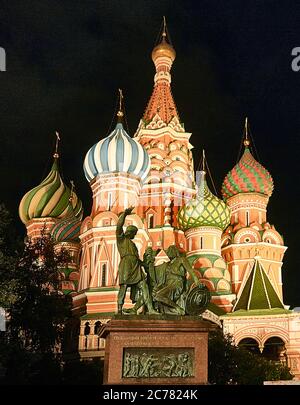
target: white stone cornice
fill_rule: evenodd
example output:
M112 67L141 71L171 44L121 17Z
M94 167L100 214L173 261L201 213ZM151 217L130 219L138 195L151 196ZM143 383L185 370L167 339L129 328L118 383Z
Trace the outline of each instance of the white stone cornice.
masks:
M234 247L236 248L243 247L255 247L260 246L269 247L273 247L277 249L283 250L284 252L286 251L288 247L283 245L279 245L265 242L252 242L248 243L231 243L230 245L226 245L226 246L221 248L222 252Z

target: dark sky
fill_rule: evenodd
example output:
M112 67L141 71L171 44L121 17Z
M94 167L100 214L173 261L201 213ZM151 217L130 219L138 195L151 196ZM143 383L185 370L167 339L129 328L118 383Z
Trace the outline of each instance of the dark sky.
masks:
M275 189L269 204L268 219L284 237L288 249L283 266L284 295L286 305L300 306L299 219L299 180L300 74L291 70L291 50L300 45L300 3L296 1L219 0L195 1L148 0L68 1L49 0L29 1L0 0L0 44L7 52L7 72L0 72L1 199L16 217L19 202L24 193L41 181L49 171L56 129L61 132L61 164L65 180L74 179L88 215L91 205L91 192L83 173L82 164L86 151L99 139L108 134L116 104L117 88L122 87L125 93L127 117L130 134L134 133L152 90L154 69L150 56L160 28L163 14L167 17L168 27L177 55L172 71L174 97L186 130L193 133L192 140L196 165L204 146L216 187L220 189L223 178L236 162L240 147L244 117L248 115L260 162L270 171L274 179Z

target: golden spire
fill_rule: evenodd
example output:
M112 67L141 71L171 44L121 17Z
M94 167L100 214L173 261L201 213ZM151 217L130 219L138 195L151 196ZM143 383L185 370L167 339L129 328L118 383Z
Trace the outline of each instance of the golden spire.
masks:
M59 159L58 149L60 138L59 132L57 131L55 131L56 138L55 153L54 152L53 157L57 159L58 157Z
M203 148L202 155L202 171L205 172L206 157L205 156L205 151Z
M118 121L120 124L123 120L124 113L123 110L123 94L122 89L118 89L119 91L119 109L117 113Z
M163 18L163 30L162 34L163 40L165 39L167 35L166 30L166 19L164 15Z
M245 147L248 147L250 145L250 141L248 137L248 117L246 117L245 120L245 125L244 129L245 137L244 142L243 142Z
M71 204L74 196L74 193L75 185L73 180L70 181L71 187L70 195L69 200L69 201Z

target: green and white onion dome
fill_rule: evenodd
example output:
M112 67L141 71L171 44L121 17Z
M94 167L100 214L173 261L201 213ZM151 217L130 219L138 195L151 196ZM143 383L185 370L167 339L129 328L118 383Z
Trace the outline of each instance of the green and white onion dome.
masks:
M100 174L114 172L123 172L133 174L141 178L141 180L145 179L150 169L150 159L148 153L140 143L134 139L130 137L124 129L122 123L119 122L109 136L101 140L97 143L87 152L83 166L86 179L90 182Z
M197 195L183 206L179 211L177 216L179 228L184 231L192 228L196 228L204 226L212 226L224 230L230 222L230 210L224 201L212 194L208 187L205 177L205 171L200 171L200 178Z
M58 160L55 156L51 170L45 179L37 186L25 194L20 203L19 208L19 214L20 218L25 225L31 220L37 218L45 218L49 217L56 218L63 218L70 214L71 207L70 207L69 202L71 191L69 187L65 185L60 175L58 165ZM77 218L81 218L83 213L82 203L75 193L73 193L72 206L74 214Z

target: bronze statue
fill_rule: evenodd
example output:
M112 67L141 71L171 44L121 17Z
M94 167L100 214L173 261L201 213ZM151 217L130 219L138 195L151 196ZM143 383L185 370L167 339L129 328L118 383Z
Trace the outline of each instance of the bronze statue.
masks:
M139 307L143 305L146 305L149 314L158 314L153 307L152 299L149 293L149 289L146 280L146 276L141 267L142 263L139 257L138 249L132 240L137 233L138 229L135 225L129 225L124 234L123 227L126 216L131 214L134 208L135 207L130 207L120 214L117 225L116 231L117 243L117 247L121 258L118 269L119 273L119 279L120 289L118 295L118 313L122 314L123 310L123 306L127 289L130 287L130 297L133 303L137 303L137 305L131 309L123 312L132 313L136 313Z
M143 307L143 313L154 314L195 315L199 315L207 308L210 298L210 294L208 290L204 285L200 283L190 263L184 254L174 245L169 246L166 251L169 261L156 266L154 264L156 255L158 254L159 250L154 251L151 247L147 248L143 257L143 261L140 260L138 250L133 240L138 230L137 226L129 225L124 234L123 227L126 217L133 212L132 206L119 215L116 232L118 250L121 258L119 266L119 279L120 289L118 295L118 314L137 314L138 310ZM130 295L131 301L135 304L132 308L123 310L123 305L128 287L130 287Z
M184 299L188 289L187 278L187 274L189 274L195 285L199 285L200 283L191 265L185 256L181 254L175 245L171 245L166 251L170 261L162 264L160 266L156 266L156 284L153 290L153 300L159 304L160 312L177 314L178 315L185 315L185 308Z

